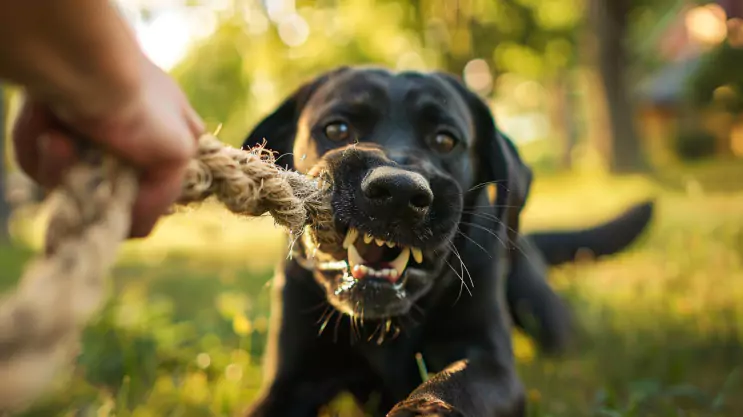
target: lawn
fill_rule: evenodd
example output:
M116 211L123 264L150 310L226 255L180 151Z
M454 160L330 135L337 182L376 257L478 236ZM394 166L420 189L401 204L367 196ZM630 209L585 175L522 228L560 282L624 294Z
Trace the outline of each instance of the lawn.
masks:
M743 168L730 165L725 167L702 166L665 174L654 181L641 177L615 178L598 175L564 175L538 179L524 217L526 229L576 226L606 220L634 202L653 195L657 202L656 218L649 233L629 251L609 259L586 261L553 270L551 281L570 300L581 326L574 348L562 358L541 358L521 334L514 339L521 373L529 390L530 416L555 417L607 416L713 416L740 417L743 413L743 190L738 188ZM229 416L251 401L261 383L260 365L268 319L268 284L283 241L269 219L239 219L209 204L168 218L146 241L127 243L113 272L112 300L85 334L84 349L72 380L60 380L60 388L24 416ZM2 248L0 259L4 288L10 286L38 245L43 223L43 212L34 222L22 214L16 224L16 235L29 246ZM340 416L357 416L348 410L348 400L339 399Z

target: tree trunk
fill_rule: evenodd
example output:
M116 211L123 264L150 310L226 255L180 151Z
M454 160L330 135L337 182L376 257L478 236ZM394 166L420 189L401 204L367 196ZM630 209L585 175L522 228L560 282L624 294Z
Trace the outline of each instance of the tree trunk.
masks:
M597 40L597 64L607 104L611 137L609 164L612 172L629 172L645 170L648 166L642 152L638 132L635 122L634 108L629 90L630 86L626 79L628 55L625 45L625 41L630 8L628 0L591 0L592 20Z
M566 69L557 74L552 84L551 92L550 113L556 136L560 144L559 149L559 165L562 170L571 170L573 161L572 155L573 150L577 142L578 133L575 119L577 111L572 95L573 87L570 71Z
M6 125L7 117L5 91L3 85L0 83L0 245L9 241L9 222L11 214L11 208L7 198L7 180L8 172L6 151L8 147L6 136Z

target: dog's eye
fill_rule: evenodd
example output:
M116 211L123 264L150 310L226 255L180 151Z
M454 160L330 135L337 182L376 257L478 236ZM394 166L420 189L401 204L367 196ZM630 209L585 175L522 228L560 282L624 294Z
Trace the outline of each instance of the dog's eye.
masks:
M453 136L449 134L444 132L440 132L434 137L433 144L433 148L438 152L443 153L447 153L452 151L457 144L457 140Z
M346 141L350 138L351 134L351 130L349 125L343 122L334 122L329 124L325 127L324 132L327 138L334 141Z

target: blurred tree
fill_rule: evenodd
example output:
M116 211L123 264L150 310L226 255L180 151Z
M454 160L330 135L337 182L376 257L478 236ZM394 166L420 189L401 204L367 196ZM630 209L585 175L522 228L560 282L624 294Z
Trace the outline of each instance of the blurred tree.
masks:
M253 43L243 30L242 23L235 18L223 22L212 35L194 47L181 63L172 70L173 75L181 85L196 111L205 121L211 130L220 124L225 123L236 110L243 105L250 88L244 69L244 65L250 63L251 59L244 59L241 50L250 50Z
M606 99L609 122L611 144L608 148L610 153L607 157L611 170L615 172L627 172L646 169L647 164L642 152L637 128L635 122L635 113L631 95L632 87L628 80L628 72L631 63L627 43L631 15L634 4L629 0L606 1L602 0L590 0L590 19L596 38L595 59Z
M502 0L494 1L462 0L418 0L403 2L388 0L308 1L282 2L284 9L278 11L275 4L256 0L234 1L232 13L224 15L216 32L193 48L186 58L172 71L211 128L224 123L221 138L237 145L246 129L300 83L320 72L340 64L381 64L400 69L437 68L463 76L468 64L477 59L490 77L477 92L489 96L495 93L500 75L516 74L525 80L537 81L547 92L548 102L539 104L539 112L548 111L553 121L550 137L560 142L562 166L571 166L571 153L582 131L578 99L591 103L597 99L605 101L608 115L607 163L616 171L627 171L645 167L634 119L634 110L630 95L636 64L648 65L635 54L630 36L640 14L649 20L647 10L658 11L680 0L624 0L610 3L593 0ZM605 93L603 97L579 97L576 71L586 64L597 67ZM596 42L598 53L587 60L583 57L587 40Z
M577 125L574 78L572 69L577 64L579 39L576 35L583 22L584 0L553 0L545 1L523 0L502 0L491 2L467 0L448 1L444 0L417 0L410 3L410 12L406 14L407 27L417 33L425 49L436 51L441 55L441 69L461 75L476 58L486 61L491 80L497 80L500 75L516 74L527 80L537 81L546 89L549 100L543 104L552 119L552 129L549 135L560 142L561 165L565 168L570 168L572 148L577 141L578 129ZM484 83L488 88L476 88L482 95L489 95L498 82Z

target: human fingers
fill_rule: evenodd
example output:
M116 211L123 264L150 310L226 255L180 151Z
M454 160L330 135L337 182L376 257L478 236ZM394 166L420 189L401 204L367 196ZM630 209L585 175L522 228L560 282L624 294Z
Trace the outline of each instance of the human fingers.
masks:
M22 105L18 115L13 124L11 133L16 161L21 169L34 181L38 181L39 153L39 146L38 141L44 131L49 128L49 124L46 115L40 111L40 106L30 101L26 101Z
M75 162L76 158L73 139L67 134L62 131L59 124L47 109L39 103L29 100L23 105L19 116L14 123L12 134L17 162L23 171L36 182L43 187L48 189L56 187L63 177L64 172Z
M68 169L72 167L78 160L78 155L75 148L73 140L70 136L57 130L50 129L50 130L42 134L38 141L39 166L37 168L39 184L46 188L53 188L57 186L64 176Z
M169 170L163 170L152 172L144 172L140 179L138 196L132 209L132 221L130 238L141 238L149 235L161 217L167 213L180 195L186 170L186 165L174 167Z

